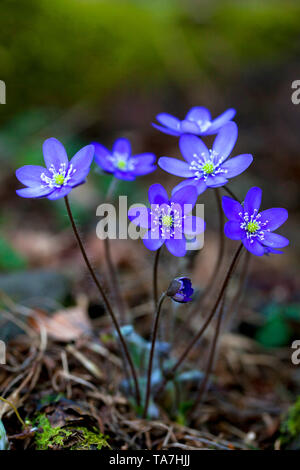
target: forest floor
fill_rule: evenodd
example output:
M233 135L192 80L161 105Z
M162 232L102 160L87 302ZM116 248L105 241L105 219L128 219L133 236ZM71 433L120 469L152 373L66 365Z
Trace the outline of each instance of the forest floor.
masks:
M300 422L300 406L295 403L300 390L300 369L291 362L291 343L300 333L297 281L272 260L264 265L251 265L246 288L238 304L233 303L238 286L238 276L234 278L229 292L228 307L213 377L204 400L191 416L188 411L199 386L199 372L204 370L214 329L213 324L202 341L193 349L182 371L190 374L177 390L158 397L153 418L146 420L139 418L129 393L119 385L124 378L124 367L110 322L87 274L69 232L63 233L59 239L44 233L27 233L28 244L23 231L22 246L25 254L38 262L23 276L14 273L0 277L1 301L1 328L7 339L6 364L0 366L0 395L9 401L0 403L0 417L5 427L11 449L154 449L266 449L299 448ZM143 247L116 241L114 248L114 261L120 270L124 296L137 337L149 339L153 314L151 295L151 279L152 259L144 259ZM186 322L189 306L177 308L168 303L163 312L161 339L171 345L171 357L178 357L185 344L199 328L218 288L218 281L200 309ZM205 286L216 239L212 233L205 253L187 260L195 284ZM99 240L87 236L86 243L95 265L102 272L103 248ZM165 288L171 269L163 255L161 266L161 285ZM61 276L60 271L71 275L72 282ZM22 425L11 405L15 407L24 421ZM140 375L145 375L145 371L138 362ZM17 238L12 241L18 245Z

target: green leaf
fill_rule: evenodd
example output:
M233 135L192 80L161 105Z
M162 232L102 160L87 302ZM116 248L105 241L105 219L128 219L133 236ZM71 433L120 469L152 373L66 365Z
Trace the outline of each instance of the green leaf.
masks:
M291 336L291 329L283 315L280 313L275 313L269 317L264 325L260 328L258 330L256 334L256 340L261 344L266 347L279 347L284 346L288 344Z
M24 258L12 248L10 244L3 238L0 237L0 267L4 270L15 270L22 269L26 267L26 262Z

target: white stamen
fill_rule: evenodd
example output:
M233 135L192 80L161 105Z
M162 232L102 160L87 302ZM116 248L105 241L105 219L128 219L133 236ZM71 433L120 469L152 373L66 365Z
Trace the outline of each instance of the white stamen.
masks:
M194 171L194 179L196 180L203 179L205 182L209 176L216 176L221 174L225 174L229 171L220 167L224 161L224 157L217 158L218 154L216 151L211 149L209 151L209 155L208 159L203 151L200 155L193 154L194 160L190 162L189 170ZM205 169L206 168L211 165L214 171L208 173Z
M71 163L68 168L67 170L66 168L66 164L62 163L60 166L58 171L57 172L53 164L48 168L48 170L52 175L52 177L47 176L45 173L42 173L40 177L42 182L46 184L41 184L42 189L43 188L47 187L52 188L59 188L63 186L66 186L69 181L76 171L76 169L73 169L73 165ZM57 183L57 177L60 177L58 176L62 176L63 180L64 181L60 184Z

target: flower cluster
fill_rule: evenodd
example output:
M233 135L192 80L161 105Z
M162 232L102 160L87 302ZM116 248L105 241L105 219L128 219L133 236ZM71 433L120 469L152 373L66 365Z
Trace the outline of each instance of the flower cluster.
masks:
M226 187L228 181L244 172L254 160L251 154L243 154L229 158L237 139L238 133L237 125L232 120L236 110L229 109L213 120L208 110L202 107L196 107L191 109L182 121L168 114L161 114L156 117L160 125L153 124L159 131L179 137L179 148L185 161L168 157L161 157L158 161L159 167L169 173L182 177L183 181L173 188L170 198L162 184L154 184L149 187L148 194L150 207L143 206L131 207L128 213L129 221L143 229L143 243L149 250L157 252L153 272L153 289L156 314L154 322L148 369L143 419L147 416L153 382L152 367L160 316L164 299L168 297L175 302L184 303L190 302L194 291L190 279L186 277L176 277L158 299L157 268L160 248L164 245L173 256L180 257L186 256L188 237L194 237L204 232L205 224L203 219L192 214L198 198L205 190L223 187L232 194ZM84 260L101 296L115 328L133 380L136 402L139 408L141 404L140 386L135 366L112 305L96 275L86 253L74 220L67 195L75 187L85 182L93 160L105 172L118 179L132 181L137 177L151 173L156 169L156 157L151 153L132 155L130 142L124 138L117 139L111 152L98 142L84 147L69 161L65 148L57 139L51 138L44 141L43 148L45 167L32 165L23 166L16 171L17 178L25 187L16 191L18 195L25 198L47 198L53 200L64 197L67 211L76 238ZM225 234L229 239L241 241L209 315L196 335L189 343L180 357L170 370L172 378L193 346L197 343L219 308L217 325L221 325L223 307L218 308L225 297L229 281L243 247L256 256L268 255L272 253L283 253L279 250L290 243L286 238L273 232L287 220L288 214L284 208L276 208L260 211L262 192L261 188L253 187L248 192L243 203L226 196L222 198L223 211L228 219L224 227ZM204 392L213 362L219 331L216 326L208 367L199 391L198 402ZM111 262L107 238L105 253L111 279L115 279L115 273ZM211 149L199 138L217 133ZM116 303L122 315L122 300L115 282ZM169 379L166 374L162 389ZM215 190L218 198L220 190ZM218 260L219 266L223 263Z
M157 250L164 244L173 256L184 256L186 252L186 242L185 235L202 233L205 228L204 221L189 214L197 202L197 197L208 188L225 187L229 180L243 173L253 161L252 154L243 154L229 158L237 139L238 133L237 125L232 120L235 115L235 109L229 109L213 120L209 111L203 107L193 107L182 121L166 113L158 114L157 119L161 125L153 124L153 126L165 133L179 137L179 148L185 161L168 157L161 157L158 161L159 167L169 173L185 179L173 188L171 199L161 184L154 184L149 189L149 201L152 209L140 208L141 216L136 218L136 212L129 211L128 216L130 220L147 230L142 241L149 250ZM83 148L69 161L64 147L56 138L49 138L44 142L43 151L46 168L33 165L26 165L16 171L16 177L27 187L17 190L18 195L25 198L38 198L45 197L53 200L66 197L73 188L85 182L94 156L97 165L105 172L113 174L116 179L133 180L156 170L155 155L151 153L132 155L130 142L124 138L116 139L111 152L100 143L95 142ZM287 212L283 209L272 209L258 213L262 191L258 188L252 188L248 193L243 205L227 197L223 197L223 209L229 220L225 226L226 237L236 240L241 239L246 249L257 256L273 253L282 253L277 250L289 244L285 238L273 233L287 218ZM198 137L217 134L211 149ZM189 211L186 210L185 205L189 205Z

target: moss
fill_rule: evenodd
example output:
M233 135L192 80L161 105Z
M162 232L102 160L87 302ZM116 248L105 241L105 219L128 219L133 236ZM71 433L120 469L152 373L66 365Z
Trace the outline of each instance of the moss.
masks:
M71 450L89 450L93 448L99 450L103 447L110 447L107 441L107 437L103 436L96 428L93 428L93 431L89 431L87 428L81 427L76 429L77 434L82 434L79 441L73 446L72 446Z
M102 434L94 427L92 431L84 427L77 427L69 425L64 427L53 428L45 414L39 414L34 423L39 429L35 436L36 449L41 450L65 448L69 448L72 450L88 450L95 449L99 450L103 447L109 447L107 441L107 437Z
M283 422L280 429L281 433L281 442L283 445L288 444L292 441L298 440L300 437L300 397L299 395L295 403L295 404L290 407L286 418Z

